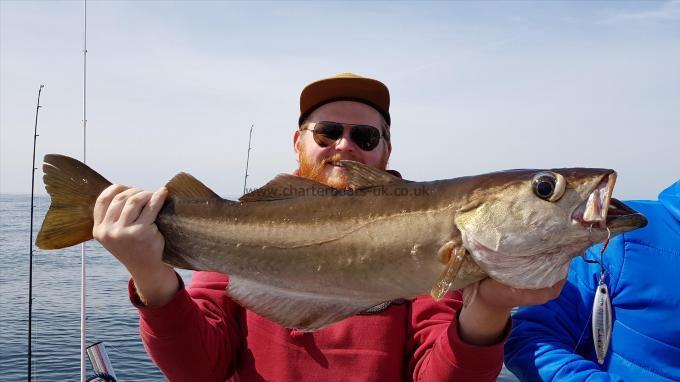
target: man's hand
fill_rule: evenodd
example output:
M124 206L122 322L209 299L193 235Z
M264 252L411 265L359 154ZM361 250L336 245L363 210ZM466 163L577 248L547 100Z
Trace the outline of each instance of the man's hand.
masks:
M496 343L501 340L512 309L517 306L536 305L543 304L559 296L566 281L566 278L551 287L534 290L513 288L489 278L480 282L476 297L460 311L458 328L461 338L470 344L485 345Z
M93 237L97 240L125 266L132 276L139 296L146 305L163 305L172 299L179 285L173 269L162 262L162 257L165 241L154 222L167 196L167 191L164 187L154 193L120 185L112 185L103 191L96 201L93 213L94 220Z

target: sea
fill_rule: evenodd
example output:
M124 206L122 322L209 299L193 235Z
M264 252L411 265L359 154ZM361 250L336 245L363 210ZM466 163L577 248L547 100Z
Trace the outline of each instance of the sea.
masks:
M78 381L80 377L80 334L81 246L51 251L43 251L33 247L32 362L32 381ZM31 195L6 195L0 195L0 381L26 381L28 374L28 325L29 251L49 205L49 196L35 196L34 203L33 239L29 240ZM86 335L88 345L98 342L104 342L118 381L165 381L164 376L149 358L139 336L137 310L130 304L127 294L128 272L94 240L85 244L87 276L87 308ZM518 380L504 368L497 381L507 382ZM192 272L180 270L179 272L188 285ZM94 373L87 361L88 375Z

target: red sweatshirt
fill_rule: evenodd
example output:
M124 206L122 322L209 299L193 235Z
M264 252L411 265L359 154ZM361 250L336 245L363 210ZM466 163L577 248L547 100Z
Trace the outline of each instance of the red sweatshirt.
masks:
M148 353L170 381L344 381L495 381L501 369L503 357L502 343L490 346L475 346L463 342L458 335L456 318L462 305L460 292L450 293L437 303L428 296L419 297L409 302L397 303L378 313L354 316L312 333L286 329L241 307L224 293L229 279L224 274L195 271L188 291L180 280L180 290L168 304L160 307L146 307L140 304L131 279L129 286L130 298L140 311L140 332Z

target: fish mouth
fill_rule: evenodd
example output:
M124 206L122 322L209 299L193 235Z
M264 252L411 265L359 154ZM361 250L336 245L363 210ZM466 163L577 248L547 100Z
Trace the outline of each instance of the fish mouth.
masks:
M587 228L598 228L603 229L610 228L622 228L622 231L642 227L647 224L647 220L643 215L629 207L620 201L612 197L614 186L618 175L613 171L604 176L600 182L590 193L587 199L576 207L572 214L572 221Z

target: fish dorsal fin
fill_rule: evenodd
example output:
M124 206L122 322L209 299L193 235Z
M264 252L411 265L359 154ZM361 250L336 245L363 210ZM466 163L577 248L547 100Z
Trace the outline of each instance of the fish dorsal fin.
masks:
M245 202L270 201L287 199L291 199L307 195L323 195L334 192L334 189L323 184L303 177L287 174L280 174L263 186L242 196L238 201Z
M276 287L245 278L230 275L227 290L228 295L242 306L286 328L298 329L302 331L314 331L362 312L380 303L382 301L362 301L355 298L343 298L339 296L325 296L318 293L306 293L282 287Z
M221 199L219 196L201 182L188 173L181 172L172 178L166 185L169 192L169 197L174 198L200 200Z
M409 182L382 170L368 166L359 162L348 160L341 160L335 163L343 167L347 170L348 183L353 190L359 190L382 185L404 183Z

